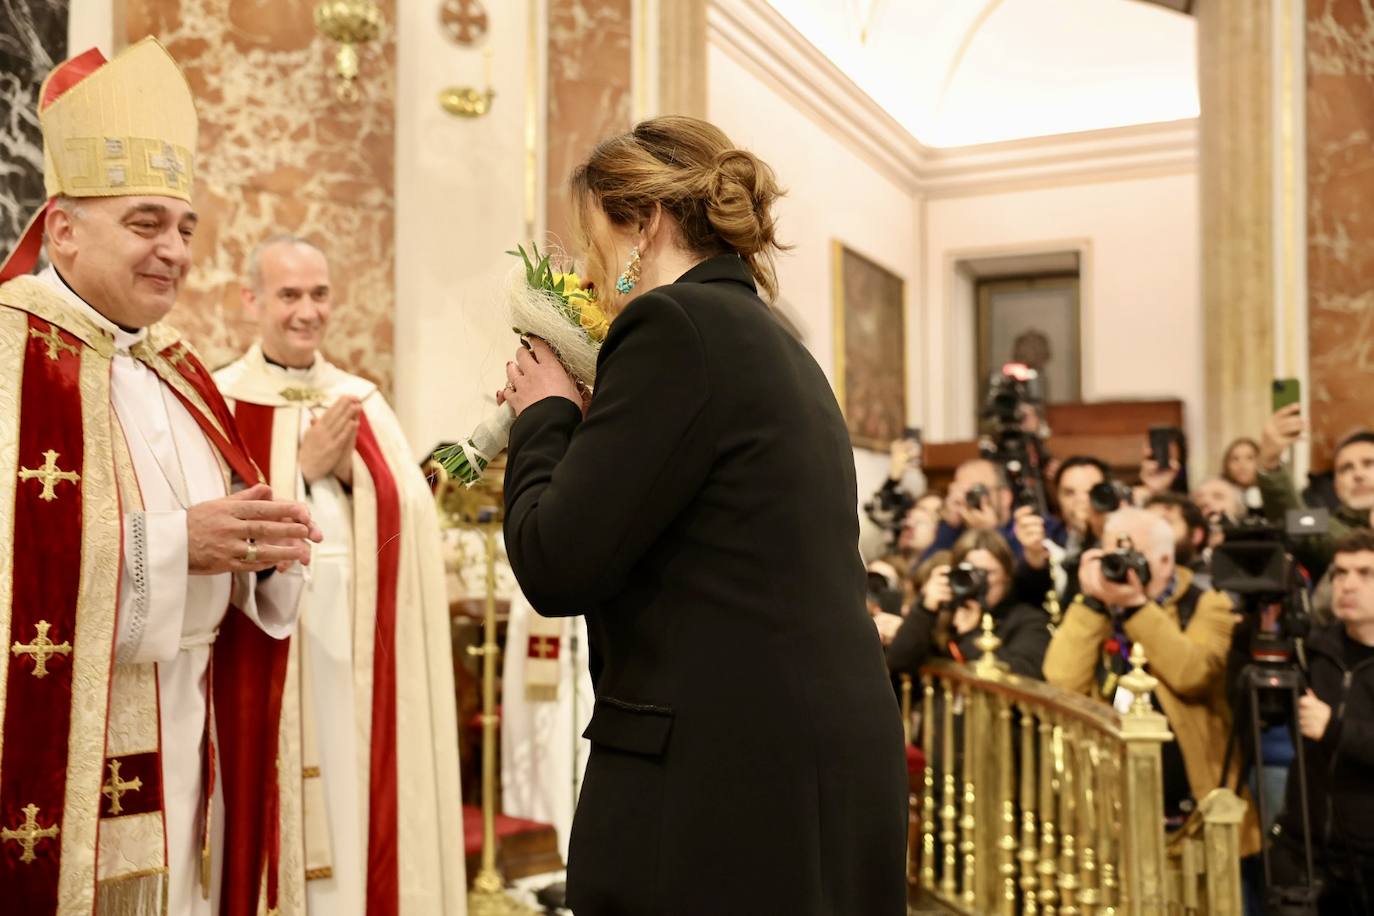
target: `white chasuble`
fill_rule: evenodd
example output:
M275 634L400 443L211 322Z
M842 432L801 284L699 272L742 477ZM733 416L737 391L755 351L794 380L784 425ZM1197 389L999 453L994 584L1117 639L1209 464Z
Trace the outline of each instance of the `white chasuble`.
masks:
M391 410L372 383L338 369L318 354L309 369L289 369L268 362L256 344L241 359L216 373L215 379L240 421L270 426L270 477L274 490L299 489L324 533L303 603L300 628L289 663L281 733L283 772L294 764L299 778L283 782L282 824L283 864L282 916L364 916L371 902L396 900L401 916L451 916L467 912L450 621L437 518L432 495ZM352 463L351 488L328 476L305 487L297 463L299 444L315 418L345 394L361 399L365 422ZM377 772L372 763L391 758L390 772ZM399 518L388 520L388 504L398 509ZM375 651L379 638L390 644L382 654Z
M129 352L148 334L120 329L74 294L51 267L38 277L92 324L114 336L110 397L136 478L143 511L124 513L124 572L120 580L118 623L115 643L116 679L152 662L156 670L168 875L168 912L177 916L210 916L218 910L218 868L211 868L212 887L202 888L208 684L207 675L212 647L231 601L271 637L282 640L293 631L303 576L299 566L260 581L250 574L189 575L186 509L197 504L229 495L229 471L195 419L158 376ZM217 866L223 804L216 786L209 846Z

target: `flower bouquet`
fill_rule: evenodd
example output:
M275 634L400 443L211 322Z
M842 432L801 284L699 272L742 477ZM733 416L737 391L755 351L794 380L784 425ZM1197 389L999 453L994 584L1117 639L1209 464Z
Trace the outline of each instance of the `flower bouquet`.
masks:
M523 268L513 269L506 297L513 331L521 337L537 337L547 342L570 375L583 388L590 391L594 384L597 356L609 329L609 321L596 302L594 292L582 289L576 272L555 272L551 256L532 244L530 253L521 246L507 254L521 258ZM482 421L466 440L437 451L435 457L451 477L471 486L481 478L490 461L506 449L515 416L510 405L503 405Z

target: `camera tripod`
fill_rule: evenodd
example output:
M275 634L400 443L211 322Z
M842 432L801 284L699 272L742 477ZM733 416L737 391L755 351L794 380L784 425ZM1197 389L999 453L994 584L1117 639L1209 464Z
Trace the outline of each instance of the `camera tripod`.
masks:
M1267 837L1262 838L1261 853L1263 868L1266 913L1272 916L1313 916L1322 888L1316 877L1311 831L1304 739L1297 727L1299 698L1303 695L1303 676L1286 645L1267 634L1255 634L1257 614L1247 613L1242 624L1249 660L1240 670L1233 702L1233 717L1223 762L1221 785L1227 785L1234 753L1238 763L1236 784L1238 788L1246 785L1251 773L1264 767L1262 732L1265 726L1286 723L1291 726L1295 744L1294 770L1290 770L1289 777L1298 779L1304 872L1305 882L1289 885L1276 885L1273 881L1270 844ZM1268 804L1263 790L1255 793L1261 827L1268 823ZM1246 747L1244 730L1249 728L1250 747Z

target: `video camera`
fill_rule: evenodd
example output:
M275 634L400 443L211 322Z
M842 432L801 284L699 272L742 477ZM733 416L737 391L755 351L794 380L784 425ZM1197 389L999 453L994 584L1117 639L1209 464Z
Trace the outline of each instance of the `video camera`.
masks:
M1030 430L1026 421L1031 416L1038 413L1043 403L1043 393L1038 373L1024 364L1008 363L990 377L985 404L981 415L985 423L985 433L980 440L980 454L1003 467L1014 497L1014 507L1031 506L1042 516L1048 514L1044 473L1047 456L1042 442L1046 432L1043 422L1038 422Z

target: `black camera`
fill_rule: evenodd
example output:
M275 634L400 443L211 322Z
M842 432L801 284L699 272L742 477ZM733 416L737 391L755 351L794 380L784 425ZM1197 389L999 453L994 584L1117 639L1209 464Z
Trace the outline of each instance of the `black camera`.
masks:
M989 488L983 484L975 484L965 493L965 504L969 509L978 510L982 509L990 494Z
M974 601L980 606L986 606L989 580L987 572L965 561L949 571L949 583L952 595L948 606L955 608L961 607L969 601Z
M986 430L980 441L980 454L1003 467L1012 494L1014 507L1031 506L1042 516L1049 513L1045 493L1044 470L1047 460L1042 441L1046 431L1042 422L1033 432L1024 428L1026 418L1039 409L1044 399L1037 371L1022 364L1010 363L991 375L982 414Z
M1106 515L1116 511L1124 505L1129 506L1133 501L1133 495L1131 489L1126 485L1118 481L1109 480L1094 485L1089 492L1089 499L1091 510L1100 515Z
M1107 581L1119 584L1127 584L1131 570L1135 572L1142 587L1147 587L1151 580L1151 571L1148 559L1143 554L1136 550L1129 539L1124 537L1119 540L1117 549L1103 554L1100 561L1103 578Z

